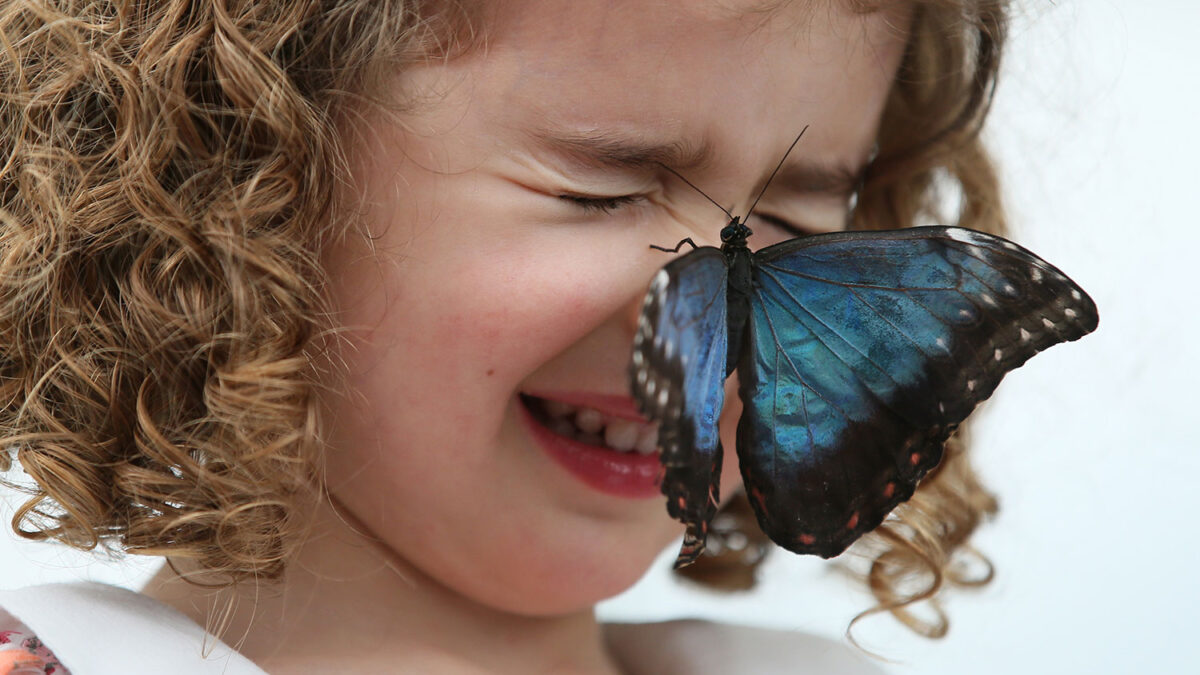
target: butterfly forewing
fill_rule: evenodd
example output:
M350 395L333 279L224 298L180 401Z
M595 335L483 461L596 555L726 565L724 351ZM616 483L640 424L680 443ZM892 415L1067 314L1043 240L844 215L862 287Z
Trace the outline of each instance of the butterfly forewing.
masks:
M722 454L717 422L724 402L727 350L726 291L728 268L721 250L703 246L669 263L655 277L643 303L629 372L634 400L645 415L659 424L659 446L665 472L661 489L668 499L668 513L688 526L676 566L690 564L703 550L708 524L716 511Z
M1049 345L1078 338L1096 328L1096 306L1078 286L1036 255L1000 238L958 228L915 228L899 231L821 235L787 242L756 252L750 329L739 359L740 396L746 408L738 427L738 451L745 485L763 530L779 545L797 552L832 557L879 523L900 502L910 497L919 479L940 460L943 442L973 409L993 392L1003 375Z

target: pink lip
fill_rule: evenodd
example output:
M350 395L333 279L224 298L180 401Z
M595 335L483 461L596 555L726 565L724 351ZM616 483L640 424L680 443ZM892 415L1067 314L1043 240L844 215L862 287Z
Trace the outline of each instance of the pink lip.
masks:
M521 418L539 446L570 473L589 487L610 495L638 499L660 496L661 465L657 454L624 453L583 443L560 435L543 426L527 408L523 402L518 399ZM584 394L566 396L558 395L545 397L575 405L587 405L609 415L640 421L644 419L637 413L632 401L624 397Z

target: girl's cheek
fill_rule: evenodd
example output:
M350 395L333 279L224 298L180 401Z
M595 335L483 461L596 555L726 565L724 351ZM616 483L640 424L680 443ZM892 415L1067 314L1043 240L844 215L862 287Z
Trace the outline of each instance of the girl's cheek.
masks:
M557 256L552 245L532 246L521 254L505 256L501 262L480 260L478 265L457 267L449 285L430 296L424 304L436 327L427 334L433 348L453 346L464 351L476 370L483 368L483 374L510 382L523 380L606 323L621 320L625 308L643 292L653 270L598 255L569 255L559 247ZM614 334L612 349L629 350L632 339L632 329L627 336Z

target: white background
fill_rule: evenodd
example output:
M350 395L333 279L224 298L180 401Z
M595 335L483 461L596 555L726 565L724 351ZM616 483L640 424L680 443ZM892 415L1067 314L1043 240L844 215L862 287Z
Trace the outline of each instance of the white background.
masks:
M870 618L857 634L865 645L895 661L885 667L896 673L1200 673L1194 634L1200 629L1200 542L1194 518L1200 511L1200 446L1191 436L1196 414L1200 325L1194 281L1200 248L1197 183L1200 178L1200 4L1183 0L1078 0L1071 2L1028 2L1015 21L988 138L1002 160L1015 239L1061 268L1090 292L1101 310L1099 331L1079 342L1053 348L1007 377L974 426L974 462L1001 501L1001 513L974 541L998 568L994 583L982 590L953 592L946 603L952 630L939 642L914 637L889 618ZM634 589L600 607L605 619L636 620L696 616L817 633L838 639L851 618L870 603L865 593L820 561L775 552L755 592L729 598L678 585L666 572L673 550ZM82 554L20 542L10 532L0 536L0 588L84 578L138 587L157 564L135 558L116 563L93 563ZM788 672L803 672L803 664L780 664Z

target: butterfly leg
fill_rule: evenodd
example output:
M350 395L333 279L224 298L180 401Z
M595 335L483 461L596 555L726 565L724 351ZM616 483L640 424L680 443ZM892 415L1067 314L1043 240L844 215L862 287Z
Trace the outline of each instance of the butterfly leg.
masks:
M698 248L690 237L682 240L673 248L668 248L655 245L650 245L650 248L665 252L677 253L685 243L689 245L694 249Z

